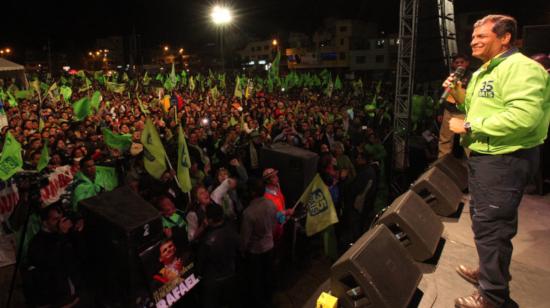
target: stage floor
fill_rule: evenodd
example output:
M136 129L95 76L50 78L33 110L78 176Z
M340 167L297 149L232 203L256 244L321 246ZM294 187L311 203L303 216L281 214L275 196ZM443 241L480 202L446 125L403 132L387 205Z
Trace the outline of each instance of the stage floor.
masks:
M545 196L531 195L525 195L519 209L519 222L518 233L513 240L514 249L511 267L511 274L513 278L510 283L511 297L520 307L541 308L550 306L550 193ZM438 264L432 273L425 273L419 287L424 293L418 307L424 308L433 307L454 307L454 298L471 294L476 289L456 274L455 268L459 263L476 267L478 258L473 239L469 209L467 201L458 220L446 218L442 219L445 226L444 234L445 242Z
M533 195L525 195L519 209L519 232L513 240L514 248L511 272L513 279L511 283L511 297L521 307L537 308L550 307L550 193L545 196ZM430 308L429 307L441 308L454 307L454 298L469 295L476 289L456 274L455 267L459 264L477 266L478 259L474 244L467 196L465 196L465 204L458 215L453 218L443 218L445 228L437 262L429 260L433 263L418 263L424 274L419 286L418 297L413 299L410 307ZM283 286L283 291L276 294L275 299L275 307L315 307L315 299L321 291L329 288L328 282L330 262L323 258L314 258L312 264L306 269L302 268L301 275L292 281L286 281L287 285Z

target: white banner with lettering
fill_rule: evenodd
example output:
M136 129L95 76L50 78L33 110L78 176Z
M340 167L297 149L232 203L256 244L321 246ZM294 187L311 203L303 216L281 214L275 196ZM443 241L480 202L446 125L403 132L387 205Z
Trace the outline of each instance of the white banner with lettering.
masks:
M57 167L53 172L49 174L48 178L49 180L49 184L41 189L40 191L42 203L42 206L45 207L59 200L60 196L64 194L71 183L74 177L75 171L68 165L65 166Z

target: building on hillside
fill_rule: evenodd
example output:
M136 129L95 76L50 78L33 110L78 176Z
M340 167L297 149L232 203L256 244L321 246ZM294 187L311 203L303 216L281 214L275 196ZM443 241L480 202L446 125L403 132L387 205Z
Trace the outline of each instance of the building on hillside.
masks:
M238 52L239 56L240 54L242 64L256 65L261 64L259 65L266 64L272 61L277 53L277 50L280 48L278 39L268 39L270 40L265 40L249 42L245 47Z
M379 71L396 70L397 51L397 37L386 36L384 37L367 39L354 46L350 52L350 70L355 71Z
M343 19L326 19L323 26L314 33L310 45L306 44L290 44L285 53L288 59L288 69L308 69L333 68L348 69L350 66L350 53L353 46L369 38L375 37L377 33L377 25L372 23L367 23L359 20ZM301 40L297 39L293 41L303 42L303 36Z

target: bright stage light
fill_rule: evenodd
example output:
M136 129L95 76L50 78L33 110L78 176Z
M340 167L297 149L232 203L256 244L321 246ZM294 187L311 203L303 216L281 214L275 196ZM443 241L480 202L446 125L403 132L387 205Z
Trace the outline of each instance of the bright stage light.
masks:
M212 10L210 15L211 17L213 22L218 25L222 25L227 24L231 22L233 18L232 14L229 8L217 5L212 8Z

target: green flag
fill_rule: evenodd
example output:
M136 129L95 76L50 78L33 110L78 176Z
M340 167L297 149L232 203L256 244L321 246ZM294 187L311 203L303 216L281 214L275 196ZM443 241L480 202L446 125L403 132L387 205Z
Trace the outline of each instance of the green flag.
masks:
M334 90L334 85L332 81L333 80L329 80L328 84L326 86L325 91L324 91L326 96L330 97L332 96L333 88Z
M59 95L58 87L57 82L55 82L47 89L47 93L50 98L53 102L56 102L60 100Z
M277 51L276 57L274 59L269 70L269 75L273 78L275 79L278 78L279 74L279 67L281 55L280 51Z
M210 89L210 93L213 99L216 101L219 96L219 92L216 85L215 87L214 85L214 87Z
M342 83L340 79L339 75L337 75L334 85L334 89L337 90L341 90L343 88Z
M270 93L274 92L273 91L274 85L273 83L273 79L269 77L267 80L266 87L267 85L267 91Z
M144 86L145 84L145 86L149 85L150 81L151 81L151 77L148 76L148 72L146 71L144 76L143 77L142 82Z
M84 77L83 80L84 80L84 84L82 86L78 91L79 92L84 92L90 90L91 88L92 83L90 79L86 77Z
M327 69L323 69L319 75L321 82L321 86L326 87L327 87L329 83L332 79L331 74Z
M73 108L75 117L80 121L81 121L89 115L91 111L91 103L89 98L88 97L84 97L79 100L73 104Z
M163 82L164 80L164 78L162 74L160 73L158 73L155 78L155 80Z
M239 77L240 76L236 76L235 86L234 95L235 97L242 98L242 90L241 83Z
M139 107L142 113L146 115L150 113L149 112L145 106L143 106L143 104L139 97L139 95L136 95L136 99L137 97Z
M123 94L126 89L126 85L113 82L108 82L108 81L106 82L107 90L108 90L115 93L122 94Z
M317 174L301 196L299 202L303 203L307 211L306 224L306 232L307 236L311 236L323 230L333 224L338 222L338 218L334 206L331 195L328 188L322 180L319 174Z
M0 178L2 181L6 181L18 171L23 167L23 161L21 153L21 145L13 136L10 132L7 132L6 138L0 159Z
M166 163L165 159L166 155L163 145L157 131L154 126L150 118L147 118L144 130L142 132L141 138L141 142L144 147L143 151L144 155L144 164L145 168L150 175L159 180L166 169Z
M225 90L226 86L225 77L225 73L223 74L219 74L218 77L220 88L223 90Z
M101 93L99 91L95 91L92 96L90 105L92 109L98 110L99 108L100 103L102 99Z
M171 91L177 86L178 78L178 77L175 72L175 66L173 62L171 72L169 75L165 80L163 84L163 86L166 90Z
M40 96L41 91L40 86L40 82L37 78L29 83L30 87L34 92Z
M42 150L41 152L40 159L37 165L37 169L39 172L43 170L48 164L50 159L48 146L49 142L48 139L46 139Z
M130 148L130 147L132 143L130 134L117 134L113 133L110 129L106 128L103 128L102 131L104 137L104 141L109 147L123 151L125 151Z
M375 93L372 100L372 104L376 105L377 98L380 92L382 83L383 82L379 81L378 82L376 86Z
M358 96L363 94L363 84L362 79L358 79L357 81L352 82L353 90L353 94L354 96Z
M107 191L110 191L118 187L118 178L115 167L99 166L96 165L96 173L94 183L99 186L103 188Z
M179 182L181 186L181 190L184 192L188 192L191 190L192 186L189 171L191 165L190 158L185 138L181 125L179 125L178 130L178 154L177 177Z
M101 82L101 81L105 82L104 81L103 71L99 70L100 71L95 71L94 74L94 79Z
M190 76L189 81L189 88L191 91L192 93L196 87L195 81L193 76Z
M12 93L8 91L7 93L9 105L10 107L14 107L18 106L18 104L16 99L12 94Z
M61 95L63 95L65 101L68 102L72 95L72 89L70 87L66 86L62 86L61 85L60 90Z
M15 94L15 98L20 99L31 99L33 95L32 96L33 92L32 90L16 90L14 96Z
M185 69L185 67L181 72L181 78L182 86L186 86L187 84L187 73Z
M79 70L76 75L78 77L83 79L86 78L85 72L83 70Z

